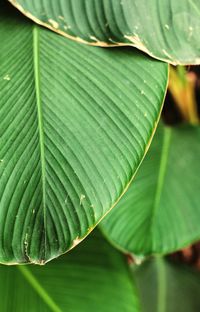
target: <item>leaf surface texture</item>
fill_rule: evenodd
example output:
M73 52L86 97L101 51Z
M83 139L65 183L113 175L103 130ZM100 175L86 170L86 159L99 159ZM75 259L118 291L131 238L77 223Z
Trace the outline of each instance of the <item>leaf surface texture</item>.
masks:
M0 58L0 231L0 261L4 263L28 262L43 263L65 252L80 242L115 204L127 188L137 169L149 144L158 120L167 84L167 65L154 61L130 49L110 50L78 44L40 27L22 17L15 9L11 10L9 4L2 5L0 16L0 39L1 43Z
M101 224L101 228L108 238L117 246L126 251L142 256L152 254L165 254L180 249L194 241L200 238L199 218L200 212L200 192L199 194L200 182L199 174L200 168L199 162L200 148L199 144L200 136L200 128L185 125L173 128L167 127L161 124L157 131L150 149L145 158L131 187L119 203Z
M132 281L126 260L120 253L113 248L96 232L91 234L87 240L70 253L42 267L36 266L14 266L12 267L0 266L0 290L1 312L24 312L28 311L33 312L37 311L42 312L85 312L94 310L98 312L114 312L117 308L124 312L140 312L139 302L134 282Z
M38 23L42 24L63 35L69 37L78 41L102 46L117 45L132 45L154 57L173 64L200 64L200 46L199 42L200 22L200 4L199 0L183 0L179 1L167 0L80 0L8 0L26 15L34 20Z

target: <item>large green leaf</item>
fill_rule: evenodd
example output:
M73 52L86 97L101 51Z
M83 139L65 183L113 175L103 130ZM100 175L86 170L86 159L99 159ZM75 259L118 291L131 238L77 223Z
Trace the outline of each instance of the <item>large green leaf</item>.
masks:
M132 282L131 275L124 257L110 246L98 233L90 236L85 242L70 254L50 263L43 267L35 266L21 266L13 267L0 266L0 292L1 312L46 312L50 311L59 312L86 312L90 311L105 312L113 312L118 311L129 312L138 312L140 311L134 283Z
M173 64L200 64L200 44L199 40L200 24L200 4L199 0L132 0L46 0L8 0L13 4L23 13L38 23L46 26L66 36L78 41L102 46L117 45L132 45L147 53L152 56Z
M175 312L179 311L184 312L196 312L200 311L200 273L195 271L188 267L173 264L164 259L159 258L155 260L147 262L134 272L134 277L139 293L142 308L142 312Z
M167 83L167 65L153 61L129 49L109 50L78 44L37 26L17 15L8 9L9 4L0 12L0 40L1 44L0 59L0 182L0 261L4 263L27 262L43 263L65 252L80 242L115 204L128 186L138 167L150 142L158 120Z
M168 253L181 248L200 238L200 228L199 224L200 212L200 178L199 174L200 170L200 127L182 126L175 128L166 127L161 125L157 131L149 152L146 157L130 189L122 199L118 205L101 224L102 229L108 238L116 245L123 250L131 252L138 255L147 255L153 253Z

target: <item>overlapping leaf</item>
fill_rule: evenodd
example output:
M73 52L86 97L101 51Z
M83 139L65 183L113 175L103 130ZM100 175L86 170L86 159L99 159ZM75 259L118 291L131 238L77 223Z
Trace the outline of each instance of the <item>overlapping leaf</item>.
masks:
M173 264L164 259L159 259L147 262L134 272L134 279L136 283L141 301L142 312L176 312L180 310L182 312L196 312L200 310L200 273L186 266Z
M91 47L73 42L33 24L21 16L16 15L16 9L10 10L9 6L1 7L0 21L0 160L0 261L4 263L28 262L43 263L63 253L80 242L113 206L128 186L143 157L156 126L165 92L167 79L167 66L159 62L153 61L129 49L111 50Z
M173 64L200 64L200 45L199 41L200 23L200 4L199 0L183 0L179 1L167 0L80 0L8 0L26 15L35 21L71 38L79 41L103 46L116 45L133 45L152 56Z
M199 225L200 209L200 176L199 178L200 166L199 160L200 154L200 127L181 126L176 128L165 127L161 125L157 131L149 152L146 157L132 185L128 191L117 206L101 224L102 229L106 235L112 242L123 250L142 256L154 253L165 254L181 248L200 238L200 229Z
M47 312L51 311L56 312L86 312L94 310L98 312L112 312L118 310L125 312L139 312L139 305L137 296L135 290L135 286L133 282L124 257L115 250L97 233L90 236L85 242L70 254L52 262L44 267L34 266L24 266L10 267L0 266L0 292L1 312L23 312L27 311L34 312Z

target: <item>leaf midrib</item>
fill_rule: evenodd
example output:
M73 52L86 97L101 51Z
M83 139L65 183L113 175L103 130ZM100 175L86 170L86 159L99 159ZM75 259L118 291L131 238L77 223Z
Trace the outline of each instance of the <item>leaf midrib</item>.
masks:
M154 243L155 219L158 211L161 197L165 178L169 154L170 142L171 144L172 129L169 127L164 126L163 134L163 143L161 153L160 161L160 165L158 173L157 185L153 207L152 213L151 224L152 246ZM152 248L154 247L153 245Z
M157 312L165 312L166 310L166 295L167 291L166 278L166 273L164 260L161 258L157 258L156 263L157 261L157 288Z
M45 159L44 138L44 133L43 116L42 109L41 90L40 71L39 42L39 29L40 29L37 25L33 25L33 52L34 68L35 88L36 96L36 100L38 116L38 129L39 133L40 155L41 166L42 188L42 196L43 206L44 228L44 245L46 246L46 193L46 181L45 176L46 168ZM46 247L45 248L44 253L46 252ZM46 259L45 255L44 258Z
M47 292L39 282L28 268L29 267L23 266L25 265L19 266L21 265L17 266L18 269L30 285L50 308L52 312L62 312L62 311L55 302L50 296Z
M200 15L200 11L198 7L196 5L193 0L189 0L189 1L195 10L198 14L199 15Z

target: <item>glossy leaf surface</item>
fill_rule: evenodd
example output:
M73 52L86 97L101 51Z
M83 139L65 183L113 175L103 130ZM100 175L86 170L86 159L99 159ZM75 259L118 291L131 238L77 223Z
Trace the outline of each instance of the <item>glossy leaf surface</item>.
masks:
M199 41L200 23L200 4L199 0L182 0L180 1L168 0L75 0L8 0L26 15L37 22L46 26L62 34L78 41L102 46L117 45L132 45L154 57L175 64L200 64L200 45Z
M138 167L150 142L158 120L165 92L167 80L167 65L154 61L129 49L109 50L78 44L33 24L26 19L11 6L2 4L0 15L0 160L0 261L4 263L28 262L43 263L65 252L80 242L115 204L128 186Z

